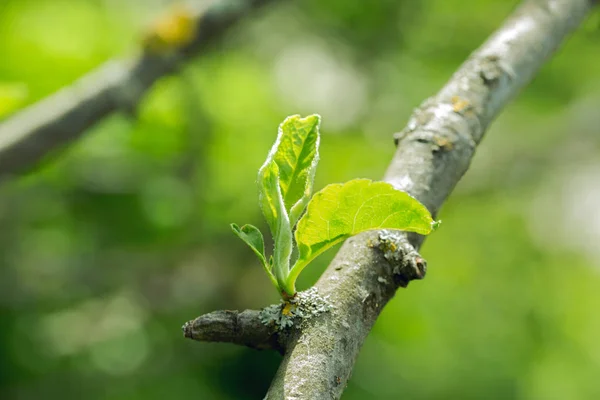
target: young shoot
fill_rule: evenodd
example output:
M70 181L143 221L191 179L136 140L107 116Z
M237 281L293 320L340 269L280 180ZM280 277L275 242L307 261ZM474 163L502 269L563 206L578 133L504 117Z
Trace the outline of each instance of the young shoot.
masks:
M376 182L366 179L355 179L342 184L330 184L313 196L313 182L319 158L320 126L320 116L312 115L305 118L296 115L286 118L280 126L276 141L258 173L259 204L270 229L274 243L273 255L266 259L263 236L258 228L248 224L241 227L231 223L232 229L257 255L272 283L284 299L291 299L296 293L295 283L302 270L315 258L333 246L352 236L365 231L379 229L391 229L415 232L424 235L429 234L437 225L426 207L413 197L385 182ZM292 266L291 257L295 245L297 249L297 256Z

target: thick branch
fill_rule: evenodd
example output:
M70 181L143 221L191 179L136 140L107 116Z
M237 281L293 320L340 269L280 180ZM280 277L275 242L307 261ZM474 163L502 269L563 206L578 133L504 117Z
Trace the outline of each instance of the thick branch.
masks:
M593 0L530 0L524 2L495 34L465 62L441 91L418 108L397 140L399 147L385 176L386 180L411 193L436 213L470 164L476 145L480 142L487 127L503 108L534 75L567 35L580 24L592 7ZM380 239L382 233L370 232L348 240L316 285L320 294L328 297L335 307L331 312L311 321L306 327L296 331L287 345L284 358L267 395L267 399L336 399L340 397L350 375L360 348L385 304L391 299L402 280L397 278L394 260L403 259L405 255L386 257L384 252L374 250L367 245ZM416 249L423 239L412 235L409 240ZM406 241L405 237L398 235L398 244Z
M119 110L134 110L144 94L158 78L175 71L182 62L195 55L205 52L208 46L223 37L225 32L238 21L248 14L273 0L225 0L204 12L190 10L190 14L193 36L184 42L171 44L171 48L159 49L155 51L145 51L136 58L127 62L121 61L110 61L71 85L25 109L0 125L0 177L4 177L30 169L38 163L48 153L77 139L90 127L112 112Z

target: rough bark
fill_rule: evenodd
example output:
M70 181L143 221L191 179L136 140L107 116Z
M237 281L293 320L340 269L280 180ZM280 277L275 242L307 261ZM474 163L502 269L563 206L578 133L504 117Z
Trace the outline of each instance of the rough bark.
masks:
M193 340L209 342L224 342L236 344L258 349L273 349L283 353L284 348L279 338L277 330L264 324L261 320L259 315L259 311L252 310L238 311L222 310L209 313L201 316L187 323L183 326L184 336Z
M193 56L205 53L207 48L223 37L226 32L241 19L274 0L225 0L216 4L207 10L189 10L195 33L192 39L181 45L165 51L144 51L134 59L126 61L110 61L69 86L18 113L0 125L0 179L28 170L33 167L50 152L78 139L86 130L111 113L118 110L133 111L142 97L157 79L176 70L183 62Z
M459 69L437 95L425 101L413 114L404 130L395 136L398 149L385 175L385 180L410 193L422 202L435 214L468 168L475 151L489 125L502 109L535 74L568 34L579 25L593 6L593 0L529 0L523 2L507 20ZM290 331L285 343L285 355L265 398L271 399L337 399L341 397L361 346L385 304L393 297L398 287L405 286L410 279L418 279L424 275L425 267L416 250L420 247L423 237L383 231L365 233L349 239L344 245L316 285L320 295L327 296L335 308Z

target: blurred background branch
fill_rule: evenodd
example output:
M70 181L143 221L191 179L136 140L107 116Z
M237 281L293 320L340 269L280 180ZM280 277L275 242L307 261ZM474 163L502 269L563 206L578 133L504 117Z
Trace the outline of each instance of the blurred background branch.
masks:
M140 55L128 61L110 61L71 85L27 108L0 124L0 177L4 177L31 169L48 153L77 139L89 128L109 114L116 111L134 112L141 98L158 78L175 71L182 62L205 51L223 36L228 29L241 19L247 17L256 10L274 0L222 0L207 9L180 6L163 15L145 35Z

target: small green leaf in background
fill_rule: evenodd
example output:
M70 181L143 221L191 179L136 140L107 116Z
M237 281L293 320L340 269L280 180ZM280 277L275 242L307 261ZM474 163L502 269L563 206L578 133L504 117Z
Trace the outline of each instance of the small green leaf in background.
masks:
M429 210L417 200L406 193L395 189L391 184L384 182L376 182L366 179L356 179L342 184L330 184L316 194L310 202L306 214L299 220L295 236L299 254L299 258L290 275L288 285L293 283L302 269L314 258L329 248L349 237L368 230L379 229L392 229L415 232L422 234L430 234L434 223Z
M26 85L21 83L4 83L0 82L0 118L2 118L22 107L26 102L28 95L28 90Z
M319 158L318 151L320 138L319 134L320 116L314 114L302 119L298 114L285 119L279 127L277 139L268 156L263 168L274 163L278 165L279 177L279 183L286 210L290 219L290 225L294 226L307 204L312 194L314 177Z

